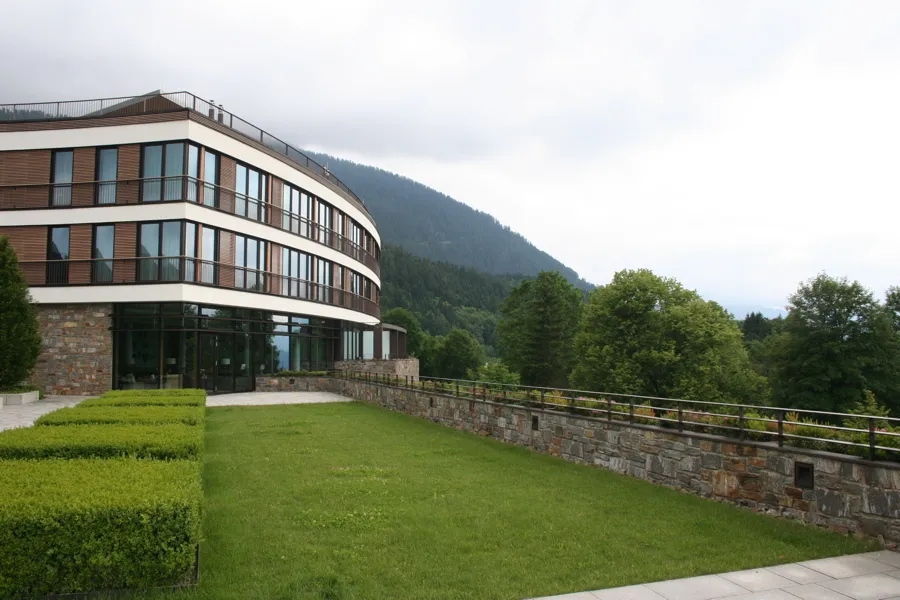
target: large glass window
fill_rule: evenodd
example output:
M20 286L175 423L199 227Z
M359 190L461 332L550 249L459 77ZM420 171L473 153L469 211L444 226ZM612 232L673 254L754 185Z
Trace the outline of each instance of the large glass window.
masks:
M117 388L122 389L156 389L160 387L160 330L129 331L118 331L116 336L117 346L116 352L117 360Z
M324 302L332 303L333 299L331 283L332 283L332 263L323 259L318 259L317 264L316 276L317 290L317 299Z
M52 153L52 180L51 205L56 206L66 206L72 204L72 191L74 150L57 150Z
M113 263L114 249L115 229L115 225L98 225L94 227L93 235L92 258L92 283L109 283L113 281Z
M218 280L218 267L217 263L218 259L218 230L208 227L203 227L201 254L201 281L204 283L216 284Z
M160 223L141 223L139 237L139 254L140 258L139 281L181 281L181 249L182 221L167 221Z
M312 258L307 254L283 247L282 254L282 270L283 280L281 294L304 298L309 298L309 285L308 287L309 274L311 270L311 262Z
M236 187L235 210L236 214L260 221L267 221L267 175L257 170L238 164L236 170Z
M152 144L143 146L142 171L143 182L142 191L142 198L144 202L189 200L196 201L197 192L196 180L199 176L199 149L195 146L187 145L183 142L170 142L162 144Z
M236 235L235 272L235 283L236 287L254 290L265 290L266 242L254 238Z
M49 229L47 255L47 283L53 285L68 284L69 266L68 262L70 255L70 227L52 227Z
M317 219L318 233L318 241L321 243L330 245L331 241L332 215L332 207L320 200L318 203L318 215Z
M197 224L190 222L185 222L185 249L184 253L185 257L185 281L195 281L196 273L196 263L193 259L197 256L196 251L196 234Z
M118 177L118 148L101 148L97 150L97 157L96 178L98 182L96 192L96 202L99 204L115 204L116 200L116 181Z
M219 165L219 159L218 155L208 150L204 150L204 160L203 169L204 175L203 179L204 183L203 190L203 204L207 206L218 207Z
M351 256L360 261L362 261L362 256L361 252L362 248L362 229L355 221L350 221L349 228L351 247Z

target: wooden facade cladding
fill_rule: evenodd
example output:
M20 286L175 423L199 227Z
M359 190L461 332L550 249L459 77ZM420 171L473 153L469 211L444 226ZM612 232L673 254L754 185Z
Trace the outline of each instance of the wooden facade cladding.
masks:
M118 258L133 257L137 255L137 223L117 223L115 226L114 257ZM136 281L134 264L124 261L114 263L113 281L117 283L132 282Z
M47 240L48 230L46 226L28 226L24 227L0 227L0 236L8 236L10 243L15 251L28 285L40 285L46 282L46 267L44 263L30 263L26 261L42 261L46 259L47 253Z
M219 264L235 265L235 234L229 231L220 230L219 237ZM221 286L228 287L233 287L235 283L234 278L234 269L220 269L219 282Z
M95 180L95 169L96 149L93 147L80 147L74 149L73 164L73 182L87 182ZM94 204L94 186L86 185L74 185L71 193L72 201L72 206L90 206Z
M122 180L134 180L140 178L140 157L141 153L139 144L131 144L118 146L118 178ZM139 200L139 185L137 183L125 185L119 184L116 191L116 204L136 204Z
M237 164L235 160L226 156L220 156L220 186L228 190L234 190L236 186L236 168ZM235 209L233 193L220 193L219 201L221 209L226 212L233 213Z
M42 121L0 122L0 132L17 132L73 129L154 123L185 120L189 117L187 108L176 111L152 114L132 115L113 117L88 118Z

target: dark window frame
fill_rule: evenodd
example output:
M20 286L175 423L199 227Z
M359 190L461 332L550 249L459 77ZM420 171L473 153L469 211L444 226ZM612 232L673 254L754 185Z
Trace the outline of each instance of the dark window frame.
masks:
M196 176L189 174L189 163L190 147L195 146L200 153L207 148L189 139L181 139L147 142L140 144L139 171L139 176L141 183L139 194L139 203L189 202L198 203L198 195L199 186L202 180L198 158L198 172ZM167 147L171 144L185 144L182 159L182 172L177 175L166 175L166 159ZM148 147L161 147L161 154L160 161L161 175L148 177L145 172L145 152ZM181 178L181 199L166 200L166 180ZM148 201L145 197L146 184L148 179L159 180L159 198ZM195 200L189 200L191 184L193 184ZM217 167L217 178L221 167L221 158ZM218 207L218 194L216 194L217 205ZM221 157L220 153L214 151L217 155Z
M72 207L72 192L74 180L74 170L75 165L74 156L74 147L71 148L55 148L51 150L50 173L50 187L48 201L49 207L56 207L63 206ZM70 182L56 183L56 169L57 155L64 152L72 153L72 174ZM65 189L69 190L68 197L68 204L55 204L54 199L57 189L61 190Z
M94 204L99 205L113 205L117 203L117 184L119 177L119 145L108 145L106 146L97 146L95 152L94 178L95 182L94 200ZM116 170L115 177L110 180L101 180L101 156L102 152L108 150L116 150ZM113 202L100 203L100 199L102 190L112 188Z
M67 225L55 225L47 227L46 255L46 282L50 285L68 285L69 281L69 262L71 259L71 226ZM67 250L65 259L51 259L51 249L53 245L53 231L57 229L64 229L68 231L68 239Z
M91 284L104 283L114 283L115 261L116 222L110 222L108 223L97 223L92 226L91 245ZM113 235L112 256L105 259L97 259L94 255L97 245L97 229L101 227L112 227ZM108 281L97 281L97 262L100 260L111 263L110 272L110 276Z
M273 177L269 172L245 162L232 158L235 162L234 215L258 222L268 224L271 207L271 198L268 189ZM249 193L250 187L250 181L249 170L260 174L256 198L252 198ZM238 169L242 167L248 171L243 191L238 189ZM258 218L250 216L250 203L256 203L255 213ZM238 211L238 201L244 201L244 215Z
M186 222L197 223L183 219L163 219L137 222L136 247L134 256L136 257L135 274L135 282L140 283L165 282L185 282L184 274L186 230ZM164 237L164 223L179 223L180 227L179 254L174 256L163 255ZM142 244L143 230L143 225L155 225L159 225L159 234L157 244L157 255L144 257L140 254ZM174 279L162 279L163 259L178 258L178 277ZM157 260L157 275L155 279L142 279L141 274L141 268L142 260Z

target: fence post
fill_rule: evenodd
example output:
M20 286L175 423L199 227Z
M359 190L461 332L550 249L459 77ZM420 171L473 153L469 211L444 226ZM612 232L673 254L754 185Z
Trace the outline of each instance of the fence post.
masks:
M459 382L458 380L454 380L455 384L455 396L458 397L459 397Z
M611 407L612 403L611 399L607 396L607 415L608 421L610 421L611 423L612 417L612 409Z
M678 428L679 432L683 432L684 428L683 423L683 408L681 404L679 404L678 407Z
M632 423L634 422L634 400L633 398L629 398L629 422Z
M482 399L487 402L487 390L486 383L482 383Z
M507 393L506 386L505 384L501 384L503 385L502 390L502 398L504 403L506 403L507 397Z
M743 441L745 437L744 426L745 414L745 410L743 406L739 406L739 439Z
M777 438L779 447L783 447L784 443L783 433L784 427L783 419L784 417L784 412L782 409L778 409L777 416L777 422L778 434Z
M875 422L875 417L869 417L869 459L873 461L875 460L875 447L876 443Z
M545 410L545 397L544 399L545 392L542 388L541 390L540 397L541 408Z

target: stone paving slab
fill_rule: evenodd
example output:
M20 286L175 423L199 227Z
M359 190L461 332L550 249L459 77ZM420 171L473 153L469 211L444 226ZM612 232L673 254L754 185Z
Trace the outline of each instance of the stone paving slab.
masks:
M59 408L72 407L91 396L48 396L43 399L31 404L19 405L5 405L0 408L0 431L15 428L32 426L37 418Z
M293 404L310 404L340 402L353 402L351 398L328 392L249 392L247 393L237 393L209 396L206 403L207 407L238 406L259 406Z
M535 600L799 600L900 600L900 553L886 550L876 552L807 561L779 566L651 583L611 589L590 591L540 598Z

